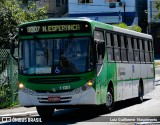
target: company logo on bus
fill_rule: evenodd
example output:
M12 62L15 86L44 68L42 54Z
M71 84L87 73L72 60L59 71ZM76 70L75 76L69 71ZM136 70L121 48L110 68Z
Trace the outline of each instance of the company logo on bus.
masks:
M123 67L118 67L118 76L125 76L126 75L125 68Z

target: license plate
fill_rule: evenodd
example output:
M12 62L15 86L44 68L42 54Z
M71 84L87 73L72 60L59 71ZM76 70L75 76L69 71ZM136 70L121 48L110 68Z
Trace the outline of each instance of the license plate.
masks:
M51 102L59 102L60 101L60 97L48 97L48 101Z

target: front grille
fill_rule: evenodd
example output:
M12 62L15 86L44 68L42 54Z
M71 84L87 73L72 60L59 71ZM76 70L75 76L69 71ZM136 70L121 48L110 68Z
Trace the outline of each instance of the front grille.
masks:
M73 97L60 97L60 101L53 102L49 102L48 99L49 98L43 98L45 97L41 98L37 98L40 104L41 103L64 103L71 102L71 98Z
M32 78L28 79L28 82L36 84L58 84L67 83L79 81L81 80L80 77L61 77L57 78Z

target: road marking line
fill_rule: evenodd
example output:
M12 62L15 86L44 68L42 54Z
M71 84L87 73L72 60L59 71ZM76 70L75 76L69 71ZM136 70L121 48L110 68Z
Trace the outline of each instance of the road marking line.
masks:
M135 125L159 125L160 123L160 122L140 122L138 123L133 124Z
M37 113L37 111L29 111L31 112L18 113L14 113L8 114L0 115L0 117L5 116L16 116L29 114Z

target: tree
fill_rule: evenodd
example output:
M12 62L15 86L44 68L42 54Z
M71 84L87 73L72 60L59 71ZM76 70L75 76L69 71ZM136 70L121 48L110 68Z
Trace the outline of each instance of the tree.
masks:
M141 27L140 27L136 25L131 25L133 26L128 26L128 29L131 30L139 32L143 32L142 31Z
M36 6L35 2L33 2L29 4L25 5L21 3L23 2L16 0L1 0L0 3L0 47L3 47L7 45L10 41L13 36L17 33L17 29L18 25L25 22L39 20L39 19L43 19L47 18L47 6L42 7L40 8L36 8Z
M113 26L118 26L118 27L131 30L139 32L143 32L142 31L141 27L140 27L136 25L128 26L124 23L119 23L121 24L116 24Z
M160 1L157 0L156 3L156 8L158 11L156 15L155 14L155 19L159 19L160 17Z

